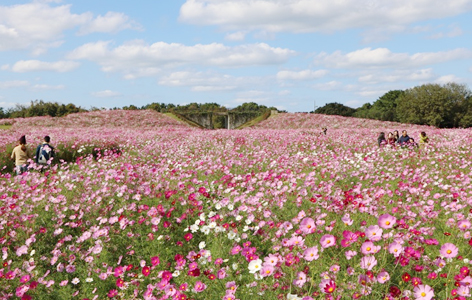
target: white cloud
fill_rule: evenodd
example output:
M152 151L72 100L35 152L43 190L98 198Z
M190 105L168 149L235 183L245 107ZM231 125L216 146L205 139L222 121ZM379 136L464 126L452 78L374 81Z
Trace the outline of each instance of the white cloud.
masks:
M452 75L445 75L438 78L433 82L435 83L442 84L446 84L452 82L461 83L465 81L463 79L451 74Z
M354 28L380 28L409 25L416 22L453 16L472 10L472 0L449 0L446 6L442 0L423 0L419 1L403 0L390 1L374 0L345 0L341 1L323 0L233 0L188 0L181 6L179 20L188 23L202 25L217 25L229 30L260 30L272 32L329 32Z
M279 71L275 77L279 80L312 80L321 78L325 76L328 72L327 70L318 70L314 71L312 70L292 71L288 71L284 70L286 71Z
M342 85L342 83L338 81L328 81L330 82L321 83L313 85L313 88L317 90L327 91L338 90Z
M182 71L178 72L174 72L166 76L161 77L158 82L159 85L177 87L191 87L192 91L200 92L233 90L243 83L241 78L236 78L232 76L219 74L211 72L195 72Z
M175 67L183 65L197 65L227 67L241 67L248 66L281 64L287 61L289 57L296 53L290 49L275 48L263 43L243 45L230 47L217 43L188 46L182 44L159 42L149 45L141 41L133 41L114 48L110 48L110 42L101 41L94 43L89 43L75 49L67 56L71 59L81 59L93 61L101 65L104 72L121 72L129 79L145 76L151 76L160 72L164 68Z
M463 48L460 48L447 51L431 52L422 52L411 55L407 53L395 53L386 48L365 48L345 54L338 50L332 54L322 53L315 58L315 62L329 67L338 68L408 68L428 65L461 59L466 59L472 57L472 50Z
M103 16L99 15L93 20L82 26L78 34L87 34L96 32L109 33L115 33L127 29L141 29L141 26L130 20L128 16L122 13L114 12L108 12Z
M15 63L11 68L12 71L21 73L25 72L42 71L65 72L71 71L77 68L80 64L80 63L72 61L45 62L37 60L25 60L27 61L22 60Z
M9 102L0 102L0 107L5 108L13 107L17 105L19 103ZM4 97L0 97L1 100Z
M80 14L71 13L71 5L65 5L53 6L44 2L56 2L54 1L43 1L25 4L6 6L0 6L0 51L23 49L30 49L36 54L40 54L52 47L56 47L61 44L64 32L75 28L80 29L83 33L100 32L115 32L124 29L131 28L135 28L133 22L129 20L127 16L119 13L110 12L103 16L98 16L96 19L91 12L87 12Z
M387 74L379 72L369 72L369 74L360 76L358 79L359 82L369 84L374 84L388 82L411 81L427 81L432 79L436 76L434 73L432 68L426 68L428 69L423 69L415 71L403 70L397 70L393 72Z
M36 84L31 87L31 90L61 90L65 88L65 86L63 85L52 85L40 84Z
M225 40L232 41L243 41L245 39L246 33L241 31L237 32L231 33L230 34L226 34L225 39Z
M449 26L449 30L445 32L441 32L431 35L429 38L433 39L448 38L459 36L463 35L463 31L462 31L461 27L456 24L452 24L454 25Z
M0 89L7 89L20 87L24 87L29 86L29 82L28 81L14 80L12 81L0 81Z
M109 90L102 90L104 91L100 91L91 93L92 95L92 96L100 98L109 98L121 96L121 93Z

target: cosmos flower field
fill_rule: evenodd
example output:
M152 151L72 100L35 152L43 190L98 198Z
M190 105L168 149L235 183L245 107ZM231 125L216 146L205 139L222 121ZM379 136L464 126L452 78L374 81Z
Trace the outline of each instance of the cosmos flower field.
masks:
M0 131L0 162L7 164L8 152L23 133L32 149L47 133L59 151L71 152L72 161L59 160L43 173L35 166L22 176L15 176L4 167L0 176L0 299L360 299L471 299L472 228L472 129L444 129L341 117L306 114L279 114L249 129L208 131L192 128L165 115L148 111L101 111L71 115L60 119L42 117L13 120L11 129ZM380 131L389 131L406 129L416 140L422 130L427 132L431 144L421 149L378 148L376 139ZM318 134L323 126L328 126L327 136Z

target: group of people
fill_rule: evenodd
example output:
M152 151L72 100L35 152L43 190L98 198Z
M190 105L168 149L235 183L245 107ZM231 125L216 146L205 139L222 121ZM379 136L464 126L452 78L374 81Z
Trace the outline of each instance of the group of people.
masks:
M381 131L377 140L379 147L389 145L393 147L397 145L403 147L416 148L420 146L424 146L424 145L429 143L429 139L424 131L420 133L419 144L415 142L414 138L408 136L406 129L402 131L402 135L400 137L398 130L395 130L393 133L389 132L387 137L385 137L385 133Z
M17 175L21 175L23 173L27 171L29 165L28 160L33 158L36 163L42 166L42 170L48 165L55 156L54 147L50 145L50 136L45 136L43 140L42 144L38 145L36 149L35 156L33 157L30 151L27 146L26 139L24 135L19 138L19 143L13 150L11 155L11 159L15 161L15 170Z

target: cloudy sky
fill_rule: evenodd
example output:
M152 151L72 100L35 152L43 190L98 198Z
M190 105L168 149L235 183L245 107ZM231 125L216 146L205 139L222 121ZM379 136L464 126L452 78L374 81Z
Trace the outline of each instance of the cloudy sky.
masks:
M245 102L253 102L286 110L290 112L307 111L330 102L338 102L354 107L373 101L390 90L409 88L426 83L446 83L451 81L472 86L472 0L172 0L140 1L118 0L40 0L34 1L0 0L0 107L9 108L17 103L26 104L35 99L79 105L83 107L120 107L132 104L139 106L154 102L179 104L215 102L231 108Z

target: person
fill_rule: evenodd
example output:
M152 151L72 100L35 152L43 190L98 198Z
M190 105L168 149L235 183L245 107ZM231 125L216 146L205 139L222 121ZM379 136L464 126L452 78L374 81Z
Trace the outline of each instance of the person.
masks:
M324 127L323 126L321 134L327 135L327 129L328 128Z
M419 148L418 147L418 145L413 138L409 138L408 142L404 145L406 145L411 149Z
M398 130L396 130L393 132L393 136L395 140L395 143L397 143L399 138L400 138Z
M16 172L17 175L21 175L22 173L26 172L28 165L28 159L32 157L29 150L26 146L26 138L24 135L20 137L19 141L19 145L16 146L13 150L11 155L11 159L15 160Z
M402 146L408 143L410 139L410 137L408 135L406 130L404 130L402 131L402 135L397 141L397 143L401 146Z
M422 148L424 145L429 143L429 138L424 131L420 133L420 136L419 143Z
M390 133L389 131L387 139L387 144L391 146L394 146L397 139L395 139L394 135L391 131Z
M36 163L44 166L48 165L48 161L53 158L54 158L55 153L54 152L54 147L50 145L50 138L49 136L45 136L43 140L43 143L37 146L36 150L35 161Z
M377 140L379 148L380 146L381 148L381 146L386 144L385 134L384 132L380 132L380 134Z

